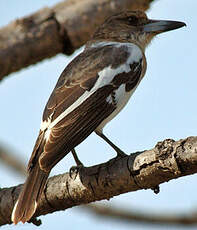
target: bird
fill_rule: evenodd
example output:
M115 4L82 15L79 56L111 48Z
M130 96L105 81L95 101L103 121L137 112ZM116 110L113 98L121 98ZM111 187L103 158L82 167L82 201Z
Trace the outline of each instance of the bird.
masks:
M84 50L67 65L60 76L54 89L51 94L44 110L40 130L27 167L28 174L25 182L13 209L11 218L13 223L16 224L20 221L24 223L30 220L35 213L39 200L44 189L50 172L57 163L71 151L78 165L82 164L78 158L74 148L83 141L93 132L94 132L108 143L117 153L117 157L122 157L126 154L103 133L103 129L107 123L111 120L121 111L128 101L145 75L147 65L145 54L145 50L147 46L155 36L161 33L180 28L186 25L184 22L164 20L150 20L144 12L136 10L137 11L123 11L115 14L107 18L102 25L97 28L91 38L86 44Z

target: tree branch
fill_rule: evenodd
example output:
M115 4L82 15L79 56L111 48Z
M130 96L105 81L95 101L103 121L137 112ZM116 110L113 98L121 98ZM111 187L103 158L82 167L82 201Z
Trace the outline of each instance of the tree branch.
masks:
M26 175L26 169L25 165L22 161L22 159L18 159L20 158L7 149L9 148L6 148L2 146L0 146L0 159L1 163L3 163L13 170L14 170L18 173L24 176Z
M129 10L140 9L144 11L148 9L150 4L153 0L123 0L119 1L115 0L67 0L56 5L52 8L44 8L37 12L29 16L19 19L0 29L0 81L5 76L20 69L36 63L46 58L49 58L59 53L71 54L76 49L83 45L94 31L97 26L103 22L106 17L117 12L125 9Z
M164 214L157 214L157 215L134 211L126 211L126 210L109 207L105 207L102 205L87 205L83 207L85 208L91 212L91 213L101 217L107 218L113 220L115 219L116 221L118 220L124 222L132 223L136 222L142 224L142 223L151 224L157 224L161 225L165 224L165 226L168 225L186 225L184 226L193 225L197 225L197 213L195 212L190 214L178 215L172 214L168 215Z
M138 152L126 157L113 159L105 163L91 167L86 168L82 168L77 172L72 174L71 176L67 173L53 177L49 179L45 190L38 205L38 207L34 217L46 214L65 209L82 204L86 204L92 202L105 199L109 199L120 194L143 189L155 189L160 184L176 178L192 174L197 173L197 137L190 137L176 142L170 139L158 143L153 149L142 152ZM0 225L9 224L11 223L10 218L13 207L21 188L21 185L10 188L5 188L0 191Z

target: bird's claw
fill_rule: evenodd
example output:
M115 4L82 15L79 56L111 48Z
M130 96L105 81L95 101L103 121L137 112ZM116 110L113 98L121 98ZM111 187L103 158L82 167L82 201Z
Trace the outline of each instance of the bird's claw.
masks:
M158 184L157 186L156 186L153 188L152 189L156 195L157 194L160 192L160 188Z
M79 174L80 169L84 167L82 163L81 165L73 166L70 168L69 173L70 178L75 179L76 179L78 172Z

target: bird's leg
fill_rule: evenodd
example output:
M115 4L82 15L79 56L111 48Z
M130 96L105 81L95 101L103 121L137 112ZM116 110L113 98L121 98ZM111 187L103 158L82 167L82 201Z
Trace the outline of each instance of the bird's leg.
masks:
M84 167L83 164L79 159L75 150L76 149L72 149L71 152L75 161L77 166L72 166L69 171L69 174L71 178L73 178L73 174L77 175L77 173L78 173L80 168L83 167Z
M118 147L107 138L102 132L96 131L95 132L95 133L108 143L117 153L117 157L124 157L128 154L126 154Z
M77 166L83 166L83 164L79 159L75 150L76 149L72 149L71 152L75 161Z

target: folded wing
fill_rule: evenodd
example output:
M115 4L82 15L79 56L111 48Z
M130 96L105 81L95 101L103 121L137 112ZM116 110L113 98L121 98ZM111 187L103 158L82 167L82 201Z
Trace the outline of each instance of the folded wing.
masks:
M132 69L132 64L141 69L141 65L136 65L136 55L134 51L134 61L131 57L132 53L128 49L126 45L121 46L112 44L87 49L73 60L66 68L60 77L45 108L43 116L43 122L41 126L41 133L43 133L44 143L45 143L42 151L34 151L30 160L29 165L31 168L35 159L39 159L41 170L48 171L69 152L91 134L99 125L106 118L116 109L116 105L110 102L109 98L113 91L121 85L131 81ZM114 85L114 78L125 72L127 77L122 77L123 80L117 81ZM141 56L138 60L141 61Z

